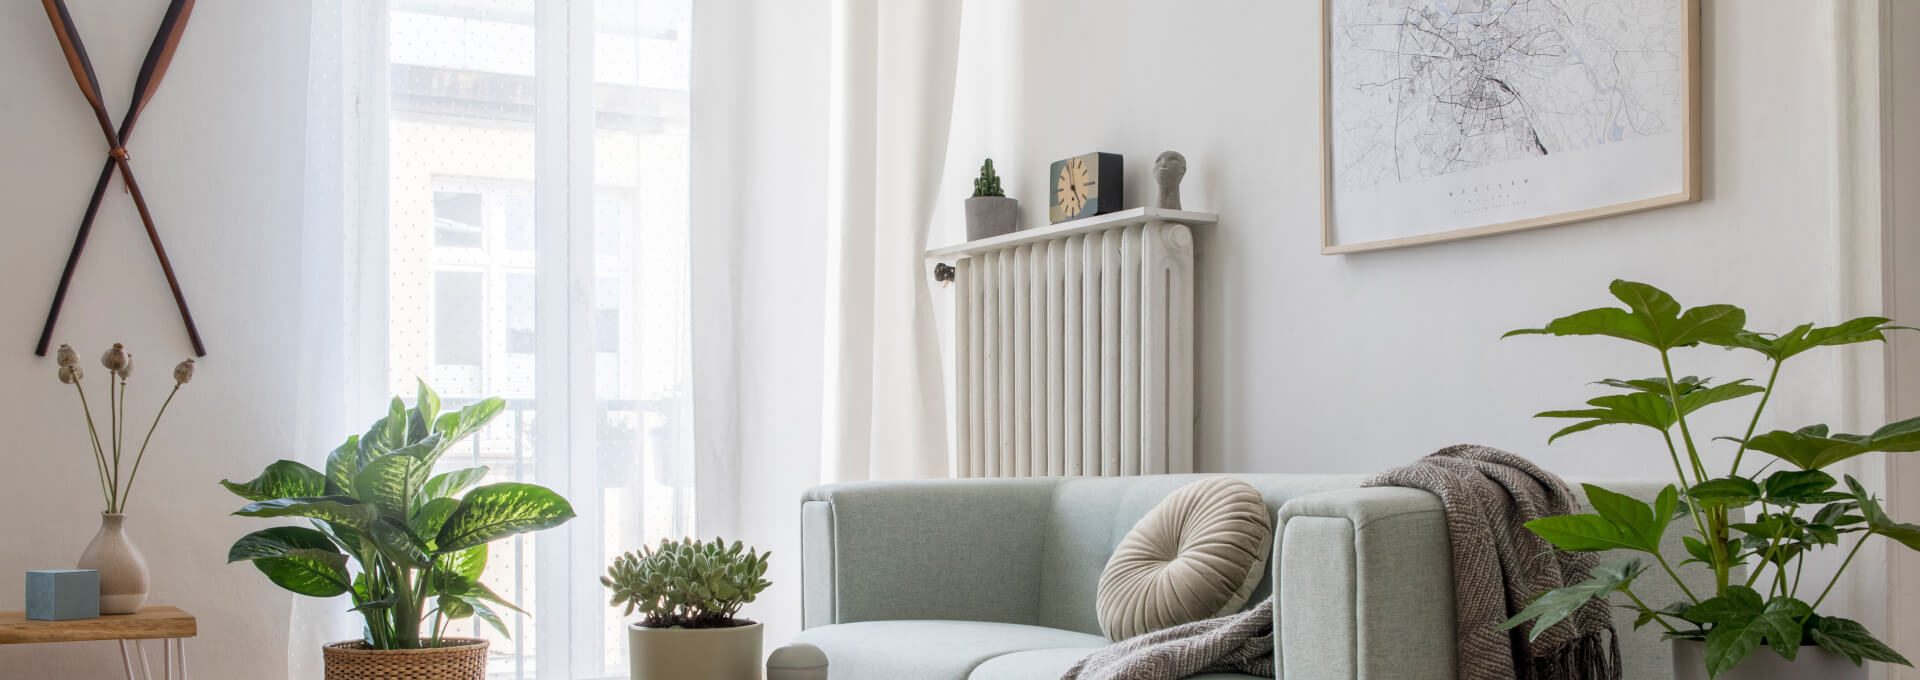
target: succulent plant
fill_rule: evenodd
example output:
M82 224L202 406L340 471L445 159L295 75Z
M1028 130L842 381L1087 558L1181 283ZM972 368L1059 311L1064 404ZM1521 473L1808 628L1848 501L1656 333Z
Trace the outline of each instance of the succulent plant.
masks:
M1004 197L1000 179L993 166L993 161L989 158L984 161L979 177L975 181L973 197Z
M741 608L772 584L764 578L771 552L760 553L736 540L730 546L718 538L708 543L689 538L678 541L662 540L657 548L645 548L617 556L600 582L614 593L610 606L625 607L626 615L641 613L641 626L652 628L720 628L744 625L735 618Z

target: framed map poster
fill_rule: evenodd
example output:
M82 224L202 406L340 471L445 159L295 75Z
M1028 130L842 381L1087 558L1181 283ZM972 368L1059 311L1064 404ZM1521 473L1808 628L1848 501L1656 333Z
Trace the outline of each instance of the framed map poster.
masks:
M1323 253L1332 254L1405 246L1555 225L1694 201L1700 197L1698 0L1323 0Z

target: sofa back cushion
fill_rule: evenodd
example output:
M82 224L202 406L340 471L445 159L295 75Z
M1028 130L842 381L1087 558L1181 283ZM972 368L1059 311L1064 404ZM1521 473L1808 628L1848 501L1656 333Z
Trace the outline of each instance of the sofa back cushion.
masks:
M1042 547L1039 625L1100 635L1096 604L1099 579L1110 555L1136 522L1177 489L1199 479L1223 475L1160 475L1141 477L1068 478L1060 481L1053 496ZM1290 499L1312 493L1358 486L1364 475L1233 474L1228 476L1245 481L1261 493L1271 514ZM1270 568L1246 605L1260 604L1271 590Z

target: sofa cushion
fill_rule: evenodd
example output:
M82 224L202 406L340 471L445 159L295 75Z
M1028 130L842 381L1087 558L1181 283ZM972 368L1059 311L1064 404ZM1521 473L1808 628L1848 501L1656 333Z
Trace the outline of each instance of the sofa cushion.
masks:
M1237 612L1261 581L1273 537L1272 524L1260 493L1247 483L1228 477L1211 477L1187 484L1167 496L1133 526L1108 560L1098 586L1097 612L1101 630L1112 640L1122 640L1166 628Z
M1070 478L1060 479L1047 514L1039 596L1039 625L1096 634L1100 632L1096 611L1097 584L1107 559L1130 528L1162 499L1184 485L1211 475L1155 475L1136 477ZM1271 514L1291 499L1316 492L1357 487L1365 476L1357 475L1234 474L1260 491ZM1270 576L1251 594L1250 601L1261 601L1269 589Z
M975 669L968 680L1057 680L1078 661L1093 652L1097 648L1075 647L1031 650L1011 653L996 657L982 664ZM1237 680L1256 677L1242 674L1222 674L1213 673L1191 676L1188 680Z
M1108 643L1099 636L1036 626L974 621L904 620L848 623L811 628L798 634L794 641L818 646L827 656L832 680L967 680L979 665L998 656L1027 650L1055 648L1081 648L1089 652Z

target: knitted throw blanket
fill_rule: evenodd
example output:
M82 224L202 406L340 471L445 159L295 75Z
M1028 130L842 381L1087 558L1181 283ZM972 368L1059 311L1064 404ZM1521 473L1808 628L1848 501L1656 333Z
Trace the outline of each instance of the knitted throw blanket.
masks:
M1621 676L1618 642L1603 601L1592 602L1533 641L1526 640L1529 625L1502 632L1500 625L1541 593L1585 580L1597 560L1592 554L1557 551L1522 525L1536 518L1577 512L1576 498L1562 481L1519 456L1485 446L1461 445L1440 450L1408 466L1387 471L1365 482L1363 486L1397 486L1424 489L1439 496L1445 509L1451 542L1457 614L1459 680L1618 680Z
M1079 661L1062 676L1062 680L1177 680L1201 673L1234 672L1263 677L1274 677L1273 601L1269 598L1243 613L1185 624L1137 636L1108 646Z

